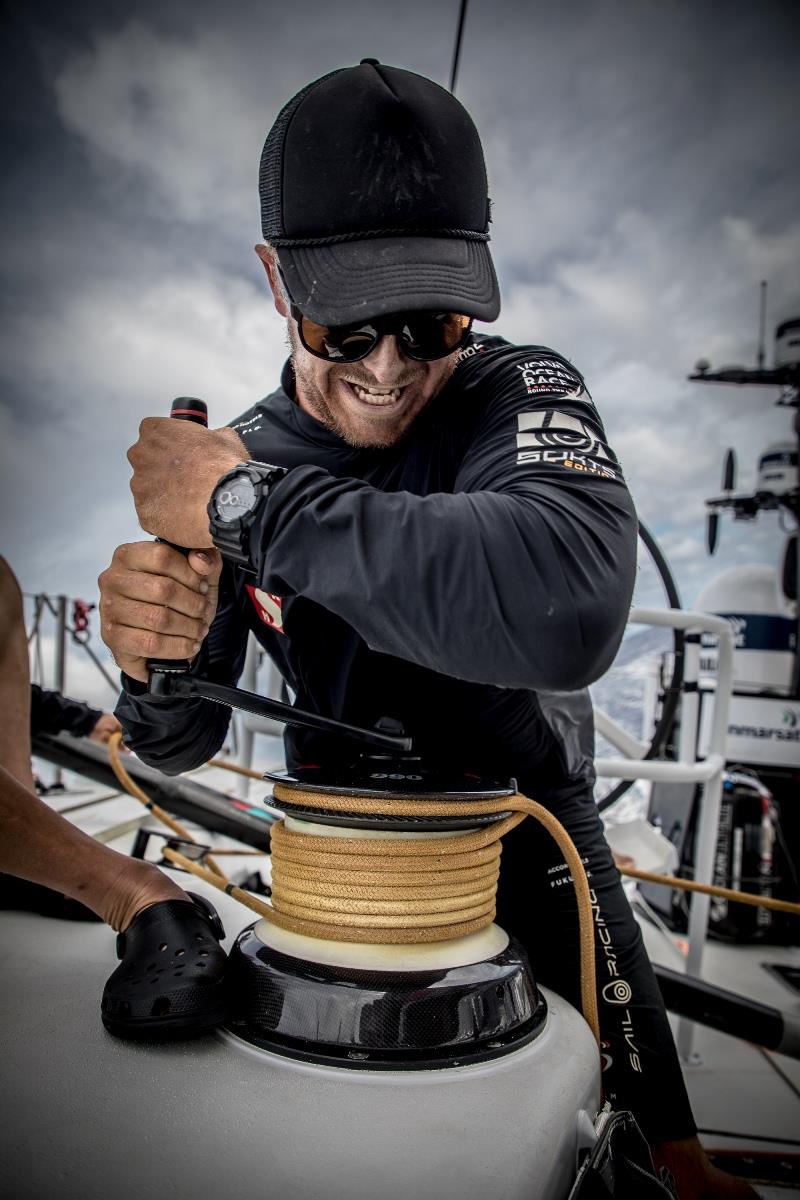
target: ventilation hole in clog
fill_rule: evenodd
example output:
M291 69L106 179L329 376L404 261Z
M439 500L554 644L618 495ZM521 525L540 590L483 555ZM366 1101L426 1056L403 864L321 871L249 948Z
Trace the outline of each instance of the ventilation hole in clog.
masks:
M154 977L149 980L150 984L155 984L159 982L158 977Z
M205 957L208 956L209 952L208 950L201 950L198 952L201 957Z
M163 952L167 950L168 948L168 944L166 943L162 943L159 947L159 951Z
M206 965L204 962L199 961L195 964L197 968L205 969Z
M180 948L175 951L175 956L178 957L182 956L186 953L184 948Z
M156 966L156 964L157 963L153 962L149 964L148 965L146 969L148 972L151 971L155 970Z
M194 936L196 941L200 941L201 942L205 940L204 935L200 933L196 933Z
M180 969L174 972L174 977L178 977L182 976L184 970Z
M169 998L165 996L159 996L154 1002L152 1006L150 1015L155 1017L167 1015L170 1011L171 1003Z

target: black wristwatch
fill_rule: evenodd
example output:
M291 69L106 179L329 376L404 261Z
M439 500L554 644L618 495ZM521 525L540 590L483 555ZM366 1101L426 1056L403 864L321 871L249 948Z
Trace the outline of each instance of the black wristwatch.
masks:
M240 464L220 478L207 505L212 539L224 558L254 573L255 569L250 553L250 532L266 501L270 488L287 474L285 468L251 461Z

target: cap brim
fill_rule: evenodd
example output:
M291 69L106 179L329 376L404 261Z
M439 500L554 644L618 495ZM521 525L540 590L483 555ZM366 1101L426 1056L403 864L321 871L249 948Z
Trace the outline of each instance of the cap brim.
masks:
M280 246L277 250L282 273L293 302L311 320L326 324L349 324L363 318L404 311L455 311L486 321L496 320L500 310L499 288L487 243L437 237L393 237L336 243L325 246Z

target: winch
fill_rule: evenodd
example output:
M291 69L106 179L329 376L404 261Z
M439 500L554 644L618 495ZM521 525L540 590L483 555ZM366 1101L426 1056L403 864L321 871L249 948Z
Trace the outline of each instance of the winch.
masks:
M272 902L275 916L241 932L230 954L232 1015L227 1034L274 1066L278 1056L306 1074L308 1086L297 1127L313 1146L315 1175L340 1172L343 1161L354 1194L417 1195L426 1179L426 1193L440 1197L566 1197L575 1175L579 1153L594 1141L592 1120L600 1105L598 1054L588 1026L567 1003L537 986L524 949L492 921L500 854L498 831L515 815L502 805L516 797L516 785L429 769L411 754L365 753L348 768L329 771L313 766L269 774L275 807L284 815L272 833ZM487 801L498 811L481 812Z
M384 717L373 730L353 726L192 675L186 664L151 663L150 689L153 694L197 696L368 745L345 766L310 764L267 774L278 819L271 829L272 903L260 921L241 932L230 953L229 1021L219 1035L232 1050L260 1066L277 1105L291 1105L294 1139L269 1146L273 1179L291 1180L292 1200L322 1196L395 1200L426 1194L441 1200L581 1200L610 1170L611 1194L621 1198L669 1195L655 1176L646 1144L630 1114L602 1110L593 923L587 878L574 844L549 811L517 791L515 780L490 780L423 762L398 722ZM537 985L524 948L493 922L502 837L528 816L538 819L558 842L573 881L577 901L583 1017L557 994ZM308 1146L298 1177L297 1145Z
M499 842L490 840L492 832L511 812L463 814L459 810L474 801L515 795L514 786L427 770L416 758L365 755L349 770L332 774L313 767L268 775L285 818L272 831L272 894L275 922L264 921L240 937L231 955L235 1031L245 1040L290 1056L352 1069L438 1069L491 1059L533 1041L546 1025L547 1006L534 981L523 948L490 922L499 867ZM401 815L391 810L395 800L436 800L441 816Z

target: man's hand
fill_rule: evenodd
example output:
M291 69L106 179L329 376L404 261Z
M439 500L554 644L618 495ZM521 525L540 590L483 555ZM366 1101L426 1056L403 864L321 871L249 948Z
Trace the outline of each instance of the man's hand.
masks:
M107 745L112 734L121 730L121 725L117 718L111 713L104 712L98 719L91 730L88 735L89 739L101 745ZM129 752L127 748L123 743L120 748L125 752Z
M223 560L216 549L191 552L188 558L164 543L140 542L118 546L110 565L98 579L100 594L101 635L119 667L129 676L142 682L148 681L147 660L151 658L190 659L196 655L216 612L219 578Z
M208 430L194 423L166 418L147 418L141 422L138 441L128 450L128 458L134 470L131 487L139 520L143 529L175 545L190 548L211 547L207 509L212 492L220 477L248 458L247 451L239 436L231 429Z

